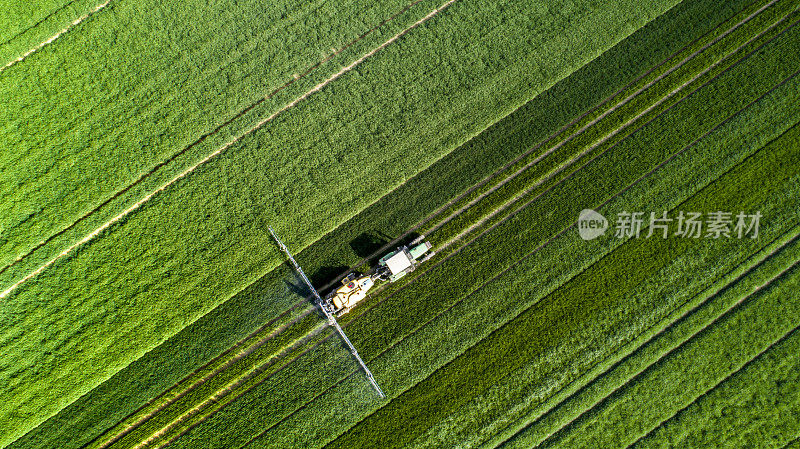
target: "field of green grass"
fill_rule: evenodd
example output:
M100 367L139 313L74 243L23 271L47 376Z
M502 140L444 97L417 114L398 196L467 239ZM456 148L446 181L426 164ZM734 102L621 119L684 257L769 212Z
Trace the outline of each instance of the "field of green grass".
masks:
M798 442L797 397L800 231L800 6L798 0L504 1L278 2L74 2L0 6L12 22L0 31L0 63L37 49L0 72L3 147L0 158L0 448L467 447L706 447L790 447ZM275 227L323 294L351 269L367 270L383 253L424 233L437 255L399 282L380 285L340 322L388 397L379 399L356 362L323 318L266 230ZM757 238L648 237L650 212L677 217L681 211L761 214ZM604 236L587 242L575 227L581 209L596 209L613 223ZM644 211L641 237L615 238L613 221L621 211Z

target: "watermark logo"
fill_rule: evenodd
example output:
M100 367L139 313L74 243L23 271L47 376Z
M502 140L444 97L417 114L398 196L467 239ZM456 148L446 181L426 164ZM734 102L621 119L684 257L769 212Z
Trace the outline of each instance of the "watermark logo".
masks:
M762 215L759 210L752 214L741 211L736 214L724 211L715 211L706 213L678 211L677 216L670 217L667 211L645 213L624 211L617 214L613 229L613 235L617 238L650 238L654 236L659 236L665 239L669 237L688 238L696 239L701 238L717 239L724 238L736 238L741 239L747 237L754 239L758 237L760 222ZM609 226L609 222L599 213L590 209L585 209L580 212L578 226L580 237L587 241L603 235Z
M603 235L609 226L608 220L601 214L591 209L585 209L580 212L578 222L578 229L581 238L585 240L591 240Z

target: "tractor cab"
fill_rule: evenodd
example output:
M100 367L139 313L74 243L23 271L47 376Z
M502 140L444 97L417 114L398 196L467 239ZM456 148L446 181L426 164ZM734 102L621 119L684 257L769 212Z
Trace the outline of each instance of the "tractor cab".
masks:
M379 260L376 274L382 279L394 282L411 272L421 263L427 260L435 254L430 250L432 246L429 241L419 241L421 238L413 242L411 248L404 246L398 248L394 251L384 256Z

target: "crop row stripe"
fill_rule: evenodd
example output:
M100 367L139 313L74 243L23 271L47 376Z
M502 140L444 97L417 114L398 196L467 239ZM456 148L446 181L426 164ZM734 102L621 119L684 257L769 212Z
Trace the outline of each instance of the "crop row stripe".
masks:
M261 369L271 365L304 344L308 342L316 335L326 330L326 325L320 323L307 335L297 339L297 341L277 354L270 357L268 361L232 380L201 402L172 420L163 427L152 434L146 439L135 445L133 449L139 449L147 446L159 439L177 426L193 417L210 405L218 402L250 379L259 374ZM171 441L168 441L156 447L162 447Z
M673 419L679 414L690 408L693 405L719 387L734 376L762 357L767 352L774 347L789 338L800 329L800 326L794 328L779 338L763 349L750 360L726 376L682 408L676 411L669 417L663 420L658 424L640 437L635 441L627 446L626 449L631 447L643 440L659 428L663 427L667 422ZM791 267L786 269L781 275L790 269L798 265L796 264ZM758 288L766 287L763 285Z
M756 261L751 263L743 272L730 281L720 285L712 285L694 297L688 299L673 309L670 314L674 313L689 304L696 298L707 292L710 299L728 286L740 281L758 266L795 241L800 235L800 227L796 226L795 228L774 239L753 254L756 255L782 239L789 238ZM612 363L612 367L599 373L590 379L587 383L554 404L541 412L540 416L513 433L515 434L539 421L543 417L552 412L576 394L591 385L599 378L643 347L668 330L676 323L684 319L708 301L703 299L699 304L687 310L649 338ZM612 360L616 352L596 362L584 371L574 380L563 386L547 398L545 403L571 386L577 385L577 381L583 376L588 374L597 367ZM718 278L723 279L740 269L749 261L745 260ZM638 334L636 339L656 328L662 322L653 324ZM494 433L496 435L512 427L515 423L509 423L502 431ZM479 447L488 447L491 436Z
M0 73L17 63L22 61L45 46L53 42L71 29L79 24L94 14L106 7L110 2L110 0L106 0L105 2L98 5L90 11L76 19L63 29L45 41L42 42L37 45L18 58L9 62L4 66L0 68Z
M514 196L442 245L442 249L459 240L492 218L512 205L551 178L569 167L632 124L645 115L662 104L673 96L698 79L708 73L731 56L757 39L770 30L782 23L788 16L780 19L760 33L752 37L745 42L686 81L621 125L595 141L584 150L553 169L540 178L529 187ZM654 83L686 63L689 59L687 58L662 76L656 79ZM649 84L624 100L622 104L624 104L653 84ZM542 155L545 156L567 142L563 141ZM531 166L540 159L537 159L519 171L516 175ZM698 54L708 46L694 53L692 57ZM720 39L733 30L729 30L718 39ZM765 8L770 5L765 5L759 12ZM753 17L752 14L747 20Z
M0 293L0 298L4 298L19 286L42 272L50 266L73 251L80 246L92 240L105 230L139 208L156 195L191 173L200 166L209 161L240 140L263 126L285 111L293 107L351 70L367 59L397 40L415 28L424 23L455 2L457 0L449 0L410 26L396 34L380 45L337 72L266 118L261 120L241 134L228 142L193 165L189 167L155 190L146 195L123 211L97 228L86 236L63 251L35 270L31 272Z
M756 286L751 292L743 296L715 318L700 328L695 331L684 340L659 356L653 363L644 367L632 375L624 382L616 387L606 396L598 400L590 407L584 410L562 426L546 435L544 439L537 444L537 447L549 440L553 436L571 425L576 421L599 405L607 398L612 396L645 373L651 367L657 364L666 357L678 350L692 340L701 333L735 310L739 306L766 287L800 264L800 262L794 262L794 263L760 285Z

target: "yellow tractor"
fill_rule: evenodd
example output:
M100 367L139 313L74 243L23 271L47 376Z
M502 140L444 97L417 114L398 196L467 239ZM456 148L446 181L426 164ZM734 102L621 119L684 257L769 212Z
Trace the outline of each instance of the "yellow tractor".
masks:
M407 246L402 246L382 257L379 261L375 270L367 274L349 273L342 281L342 286L328 294L325 298L325 302L337 316L341 316L347 312L366 297L369 290L374 286L376 281L385 281L394 282L414 270L418 265L432 257L435 253L431 250L431 244L422 236L413 241L411 248Z

